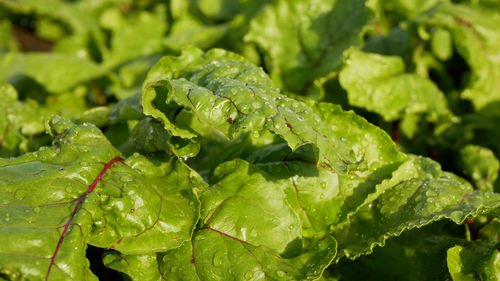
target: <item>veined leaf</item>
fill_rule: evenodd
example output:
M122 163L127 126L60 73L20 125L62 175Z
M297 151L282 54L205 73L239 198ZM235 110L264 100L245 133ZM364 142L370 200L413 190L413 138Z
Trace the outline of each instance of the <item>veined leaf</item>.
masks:
M341 136L337 135L322 123L320 118L307 104L282 96L262 69L254 66L238 55L217 49L204 53L197 49L189 48L179 57L166 57L157 64L148 75L143 91L142 102L145 113L163 121L166 129L173 135L185 138L195 138L206 133L206 127L210 128L212 132L232 139L238 132L245 131L263 132L270 131L284 139L292 149L311 143L319 149L319 161L341 171L346 171L348 166L362 160L353 158L351 151L340 141ZM196 118L205 127L192 126Z
M246 41L254 42L264 51L268 58L266 64L270 70L273 81L281 88L291 92L316 96L321 92L321 79L340 68L342 61L342 53L351 46L360 45L362 28L371 20L371 13L365 6L365 0L340 1L331 0L309 1L293 0L295 1L280 0L268 5L261 14L257 16L251 21L249 33L245 37Z
M279 183L275 183L263 169L249 164L242 160L234 160L221 165L215 170L216 183L199 196L203 207L199 226L195 231L190 243L186 243L180 248L168 251L160 256L159 262L162 274L166 279L183 280L221 280L229 278L237 280L295 280L316 279L331 262L336 253L336 241L331 237L325 236L320 239L305 239L302 235L300 220L292 205L288 203L287 196Z
M418 157L411 157L408 161L399 167L393 174L392 178L381 183L377 188L380 195L366 201L349 219L349 223L334 230L335 236L339 242L339 251L343 251L347 257L353 259L365 254L371 253L373 248L377 245L383 246L386 239L392 236L397 236L406 230L423 226L440 219L449 219L458 224L462 223L469 216L474 216L485 213L494 209L500 207L500 194L489 192L473 191L471 186L464 180L452 174L441 171L438 164L429 159Z
M126 254L139 254L176 248L191 237L199 212L199 203L194 192L203 187L203 182L193 171L175 159L160 163L151 161L137 154L124 160L94 125L88 124L77 126L63 119L55 118L49 122L51 132L57 136L53 147L45 147L36 152L25 154L19 158L0 159L0 237L2 244L0 259L0 268L17 272L31 280L94 280L95 276L90 272L85 255L86 244L115 249Z

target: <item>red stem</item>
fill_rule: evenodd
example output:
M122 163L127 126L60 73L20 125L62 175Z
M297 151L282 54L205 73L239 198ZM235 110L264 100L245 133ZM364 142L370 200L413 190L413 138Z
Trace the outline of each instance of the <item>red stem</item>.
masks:
M119 162L124 163L121 157L117 156L105 164L103 169L99 173L92 183L89 186L86 192L76 199L76 204L68 220L64 225L64 229L60 236L53 255L52 255L45 279L47 281L49 278L50 273L52 268L55 264L55 260L64 239L74 218L80 207L87 195L91 193L95 188L97 184L101 182L103 177L106 173L115 163Z

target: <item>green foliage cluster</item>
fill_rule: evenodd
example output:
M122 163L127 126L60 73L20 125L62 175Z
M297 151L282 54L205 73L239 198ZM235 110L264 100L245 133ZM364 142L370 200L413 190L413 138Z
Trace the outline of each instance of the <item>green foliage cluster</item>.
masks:
M0 0L0 280L245 280L483 280L500 280L500 185L498 180L500 148L500 4L493 0L169 0Z

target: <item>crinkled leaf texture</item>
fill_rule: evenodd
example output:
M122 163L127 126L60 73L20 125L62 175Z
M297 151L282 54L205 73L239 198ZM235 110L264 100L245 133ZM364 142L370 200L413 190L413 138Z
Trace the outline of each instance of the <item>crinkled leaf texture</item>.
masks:
M365 0L338 1L332 0L309 1L298 0L282 0L274 2L266 7L263 12L252 20L250 24L250 30L245 38L247 41L254 42L264 51L267 56L266 64L270 70L272 78L281 88L291 92L318 96L318 91L322 92L322 81L333 72L339 69L342 64L342 52L351 46L359 45L361 41L361 30L371 21L371 13L365 5Z
M352 151L341 142L341 137L325 126L320 117L306 104L282 95L262 69L253 65L237 54L218 49L214 49L205 53L193 47L185 49L180 57L165 56L149 73L144 86L142 101L145 114L150 115L163 121L165 127L172 135L195 141L198 137L216 134L232 139L238 132L248 131L259 132L270 131L284 139L292 149L308 144L314 144L318 149L320 161L337 170L346 171L349 165L355 166L363 159L353 157Z
M391 178L384 181L376 187L377 191L370 196L362 205L358 207L357 212L351 215L346 225L336 227L334 233L339 242L339 251L343 251L346 256L353 259L365 254L369 254L376 245L382 246L389 237L400 235L403 231L423 226L442 219L448 219L460 225L468 217L487 213L500 208L500 194L475 190L464 180L450 173L441 171L439 164L429 159L415 156L410 156L407 162L403 163L393 174Z
M25 154L17 158L0 159L0 239L2 243L0 258L0 272L9 276L10 272L17 272L29 280L95 280L85 256L86 244L114 249L127 254L142 254L179 247L185 241L189 241L198 218L200 205L195 192L203 186L203 182L196 173L177 160L155 162L136 154L123 161L117 151L94 125L88 123L77 126L56 116L48 122L52 133L57 135L53 147L44 147L36 152Z

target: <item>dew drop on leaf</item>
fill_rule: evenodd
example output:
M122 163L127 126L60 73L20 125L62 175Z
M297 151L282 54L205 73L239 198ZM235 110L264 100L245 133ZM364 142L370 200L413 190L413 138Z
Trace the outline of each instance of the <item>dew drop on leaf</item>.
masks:
M38 207L36 207L33 209L34 213L38 213L36 214L40 213L40 208Z
M128 176L121 176L120 179L120 181L124 182L128 182L132 181L132 178Z
M437 193L433 190L427 190L426 192L426 196L431 197L433 197L437 195Z
M14 199L17 200L23 200L24 198L27 194L27 192L23 189L19 189L15 192L14 197Z
M214 254L212 261L212 262L214 266L219 267L222 265L224 258L224 252L218 251Z
M244 275L245 280L251 280L253 276L253 272L251 271L247 271Z
M278 270L277 272L276 270L276 274L280 277L285 277L286 273L283 271L282 270Z

